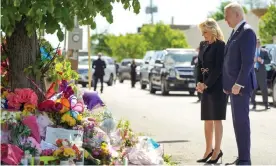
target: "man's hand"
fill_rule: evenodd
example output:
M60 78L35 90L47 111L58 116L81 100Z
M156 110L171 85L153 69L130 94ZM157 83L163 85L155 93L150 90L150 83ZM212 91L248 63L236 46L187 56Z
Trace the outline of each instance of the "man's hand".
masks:
M241 87L235 84L232 88L232 94L237 95L241 92L240 91Z

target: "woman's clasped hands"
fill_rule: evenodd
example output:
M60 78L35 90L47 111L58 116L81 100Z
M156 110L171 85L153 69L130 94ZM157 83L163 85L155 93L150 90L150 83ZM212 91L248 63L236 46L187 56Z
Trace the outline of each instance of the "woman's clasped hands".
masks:
M207 87L204 83L198 82L196 88L196 89L199 93L203 93L203 92Z

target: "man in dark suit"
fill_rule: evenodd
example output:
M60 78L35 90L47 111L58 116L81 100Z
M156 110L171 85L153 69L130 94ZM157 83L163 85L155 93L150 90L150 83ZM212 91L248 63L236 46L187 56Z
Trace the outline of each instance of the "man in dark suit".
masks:
M265 64L270 64L270 60L271 61L268 55L268 53L265 49L261 48L261 44L259 38L257 41L255 57L254 60L255 64L254 66L257 80L258 86L259 86L262 93L263 100L264 106L265 104L265 109L269 109L268 98L267 78L267 72L265 66ZM251 99L252 105L253 103L253 108L251 109L256 109L256 102L255 100L257 88L253 93Z
M101 85L101 93L103 93L103 78L105 73L104 72L105 67L106 69L106 65L105 60L104 62L101 58L102 54L100 53L98 53L98 59L94 61L93 62L92 68L94 69L94 91L96 91L97 87L97 83L99 78L100 79Z
M248 25L244 19L244 12L242 6L236 2L228 4L225 8L225 19L228 24L233 30L227 43L225 47L225 55L223 71L223 86L224 92L230 96L231 102L233 125L235 133L238 150L238 159L232 163L228 164L245 165L251 165L250 146L251 146L249 110L250 100L253 90L257 88L257 84L256 79L254 68L254 59L256 47L256 36L253 30L250 25Z

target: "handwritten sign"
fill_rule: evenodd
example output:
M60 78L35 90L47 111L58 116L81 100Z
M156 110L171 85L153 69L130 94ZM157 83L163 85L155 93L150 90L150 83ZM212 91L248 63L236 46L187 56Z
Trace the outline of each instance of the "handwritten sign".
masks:
M45 141L49 143L56 144L56 140L59 139L67 139L71 142L75 144L77 144L81 146L83 142L83 131L79 130L69 130L61 128L57 128L47 127L46 132L46 137Z

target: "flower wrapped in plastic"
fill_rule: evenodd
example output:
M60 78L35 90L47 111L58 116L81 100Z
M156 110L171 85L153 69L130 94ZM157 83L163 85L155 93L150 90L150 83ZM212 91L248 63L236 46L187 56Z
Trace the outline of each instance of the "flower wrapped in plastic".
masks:
M84 91L83 98L84 103L87 107L87 109L91 111L93 109L99 106L104 106L104 104L100 97L99 97L98 93L94 92L92 92L86 91L85 93Z
M24 104L30 104L36 106L37 106L38 97L37 97L36 93L32 90L28 88L23 88L21 89L15 89L14 92L12 92L7 95L8 105L11 109L12 108L19 110L24 108Z

